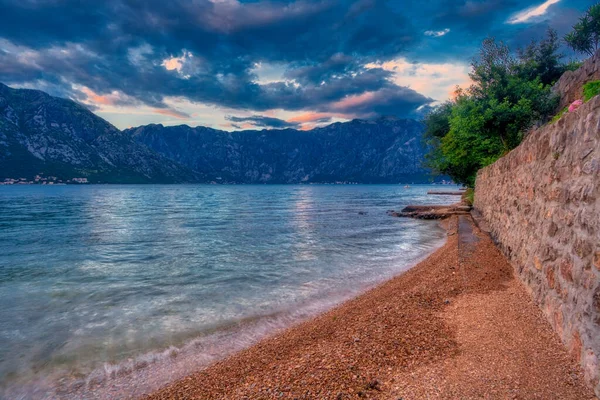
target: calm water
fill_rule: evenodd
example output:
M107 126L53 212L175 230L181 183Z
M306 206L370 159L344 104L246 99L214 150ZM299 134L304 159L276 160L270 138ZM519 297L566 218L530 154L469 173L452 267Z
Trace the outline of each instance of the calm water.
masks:
M447 203L455 199L425 195L432 186L415 186L407 190L399 185L318 186L234 186L184 185L176 186L38 186L0 187L0 398L110 398L143 393L255 341L262 336L325 309L413 265L441 243L445 234L435 223L389 217L385 210L398 209L409 203Z

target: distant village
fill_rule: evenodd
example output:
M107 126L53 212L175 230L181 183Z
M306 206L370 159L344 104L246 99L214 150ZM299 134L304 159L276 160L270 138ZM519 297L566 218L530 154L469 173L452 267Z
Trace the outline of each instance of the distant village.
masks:
M53 176L44 177L37 174L32 180L25 178L7 178L0 182L0 185L56 185L79 184L89 184L88 178L81 177L77 177L65 180L59 179L57 177ZM321 185L356 185L360 184L359 182L345 181L337 181L333 182L301 182L298 184ZM456 185L456 183L451 180L444 180L431 182L434 185ZM237 184L239 183L233 182L212 181L208 184ZM405 183L397 183L401 185Z
M7 178L3 180L5 181L0 181L0 185L55 185L78 184L85 184L89 183L87 178L83 178L79 177L73 178L66 180L58 179L57 177L53 176L44 177L37 174L31 181L26 178Z

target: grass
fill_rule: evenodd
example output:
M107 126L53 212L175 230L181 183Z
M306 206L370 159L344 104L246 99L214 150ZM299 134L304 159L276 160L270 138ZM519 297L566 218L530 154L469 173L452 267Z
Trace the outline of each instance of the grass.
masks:
M471 206L473 205L474 201L474 189L472 188L468 188L463 195L463 199Z
M564 65L565 71L575 71L580 68L583 64L583 61L581 61L571 60L571 61Z
M587 83L583 85L583 101L588 102L592 98L600 94L600 80L595 80L597 81L592 81ZM550 120L550 124L554 123L560 119L564 114L568 112L568 105L558 113Z
M600 80L595 80L597 81L592 81L587 83L583 85L583 99L585 103L595 96L600 94Z
M552 118L550 122L551 124L554 123L560 119L564 114L568 112L568 106L567 106L558 113Z

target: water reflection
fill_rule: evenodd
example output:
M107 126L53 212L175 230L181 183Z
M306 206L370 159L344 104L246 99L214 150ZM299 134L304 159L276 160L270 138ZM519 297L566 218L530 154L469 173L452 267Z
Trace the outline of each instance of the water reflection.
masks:
M147 186L124 186L0 187L0 392L34 397L44 379L53 381L63 376L87 376L107 363L116 365L170 348L182 348L196 338L222 332L243 321L264 321L253 333L236 334L234 342L241 346L256 335L265 333L274 314L282 323L318 310L401 271L439 243L444 234L434 224L389 218L384 211L410 203L448 200L426 196L427 186L405 190L393 185L355 186ZM210 347L217 350L222 343L215 339Z

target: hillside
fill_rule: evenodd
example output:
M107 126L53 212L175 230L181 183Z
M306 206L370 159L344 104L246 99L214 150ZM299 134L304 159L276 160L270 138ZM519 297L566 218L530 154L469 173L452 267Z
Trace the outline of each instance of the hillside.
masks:
M389 118L382 118L374 121L356 120L344 123L335 123L328 126L307 131L293 129L227 132L203 127L149 125L127 130L136 140L157 152L197 172L206 179L227 182L255 183L346 182L377 183L427 182L429 175L421 166L424 154L421 138L423 127L418 121Z
M84 107L72 101L54 97L38 90L16 89L0 84L0 179L23 177L29 179L38 174L57 177L65 180L77 177L86 177L92 182L136 183L193 181L197 178L191 171L165 158L132 140L130 136L122 132Z
M17 178L33 179L36 175L53 176L65 181L81 177L93 183L171 183L194 182L243 183L320 183L343 182L374 183L427 182L431 175L421 166L425 151L422 142L423 125L415 120L386 118L369 121L355 120L306 131L291 129L229 132L203 127L148 125L121 131L83 106L70 100L57 98L36 90L16 89L0 84L0 179Z

